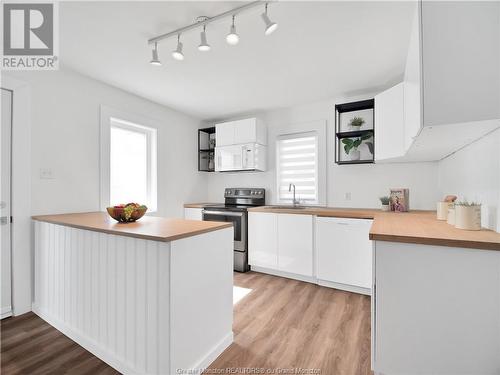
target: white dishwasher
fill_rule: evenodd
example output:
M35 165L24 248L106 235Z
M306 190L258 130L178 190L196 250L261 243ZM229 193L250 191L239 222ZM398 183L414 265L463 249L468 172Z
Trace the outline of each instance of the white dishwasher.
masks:
M342 289L360 292L366 294L370 294L372 281L372 242L369 238L369 232L373 220L324 217L316 217L316 230L317 278L320 284L324 281L326 285Z

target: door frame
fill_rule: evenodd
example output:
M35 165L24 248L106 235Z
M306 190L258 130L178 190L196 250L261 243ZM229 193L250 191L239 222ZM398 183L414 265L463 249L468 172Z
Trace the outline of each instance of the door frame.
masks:
M32 234L31 211L31 90L29 84L2 72L0 79L0 87L13 91L12 102L11 167L11 214L12 218L11 229L11 263L12 315L16 316L31 311L32 295L32 284L33 280L32 273Z
M12 152L12 143L13 121L13 98L14 94L13 90L0 86L0 89L6 91L10 93L10 117L9 144L10 142L9 152L10 156L9 157L9 195L8 199L9 211L9 216L12 217ZM9 311L3 311L4 306L1 305L2 311L0 311L0 319L3 319L12 316L13 312L12 281L12 223L9 223L9 254L10 282L9 289L10 287L10 300Z

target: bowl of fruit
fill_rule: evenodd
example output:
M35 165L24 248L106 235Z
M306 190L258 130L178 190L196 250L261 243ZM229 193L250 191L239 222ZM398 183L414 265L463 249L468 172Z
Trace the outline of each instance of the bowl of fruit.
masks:
M106 208L108 213L113 219L114 219L121 223L125 223L134 222L142 217L146 213L147 209L146 205L141 205L137 203L129 203L127 204L121 204Z

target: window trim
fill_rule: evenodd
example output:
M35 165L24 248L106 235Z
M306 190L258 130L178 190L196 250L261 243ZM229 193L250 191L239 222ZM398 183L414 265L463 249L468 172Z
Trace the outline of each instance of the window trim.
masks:
M318 205L320 201L319 182L320 177L319 174L319 133L315 130L307 130L288 134L282 134L277 137L275 142L276 154L276 200L278 204L292 204L291 200L287 199L280 199L280 177L281 173L280 162L280 151L279 142L284 140L300 138L315 137L315 163L314 167L315 171L315 191L316 199L313 203L307 202L309 204L314 205Z
M327 181L328 177L327 168L327 164L331 162L328 156L327 135L327 128L331 130L327 120L320 119L311 121L295 123L286 123L273 127L269 128L269 138L276 140L274 142L269 143L270 147L276 147L276 141L280 136L288 135L292 136L298 133L317 132L317 148L318 196L318 206L327 205ZM277 191L278 182L277 149L270 153L274 159L274 181L272 195L272 201L276 204L280 204L278 200L278 189Z
M157 176L158 166L158 148L157 143L159 126L157 122L140 115L129 113L102 105L100 108L100 200L100 209L105 210L110 204L110 154L111 126L118 127L123 129L136 131L141 128L146 135L149 150L148 155L148 201L148 213L150 213L158 211L158 180Z

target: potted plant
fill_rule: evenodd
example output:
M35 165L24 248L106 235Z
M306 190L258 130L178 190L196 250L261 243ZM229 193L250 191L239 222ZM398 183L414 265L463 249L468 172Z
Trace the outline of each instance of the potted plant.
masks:
M372 138L372 133L368 133L359 137L351 138L342 138L342 142L344 145L344 149L345 153L349 156L351 161L360 160L360 152L357 148L366 140ZM373 154L373 142L366 142L366 144L372 154Z
M381 203L381 207L382 211L390 211L390 200L389 196L383 196L379 198Z
M463 201L455 202L455 227L459 229L472 230L481 230L481 204L474 202L469 202L466 200Z
M350 120L349 125L351 129L359 130L361 127L365 122L365 120L361 117L356 117L358 116L354 117Z

